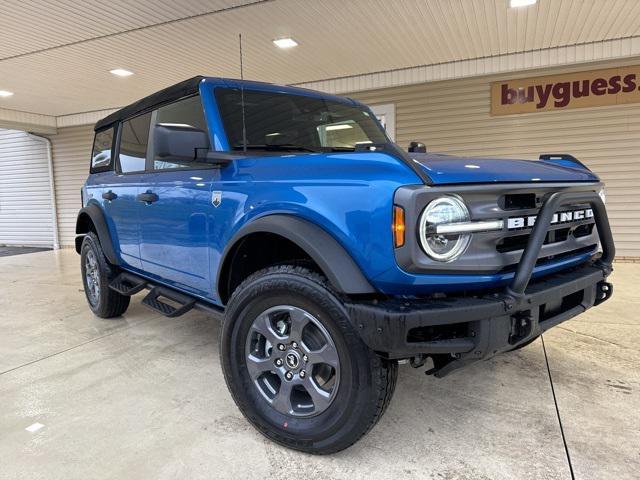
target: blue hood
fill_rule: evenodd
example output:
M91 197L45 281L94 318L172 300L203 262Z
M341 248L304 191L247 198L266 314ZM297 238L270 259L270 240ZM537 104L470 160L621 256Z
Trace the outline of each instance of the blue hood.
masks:
M596 182L600 179L589 170L578 166L563 166L550 161L532 160L500 159L469 157L459 157L447 155L416 153L408 153L409 158L413 160L431 179L434 184L495 183L528 182Z

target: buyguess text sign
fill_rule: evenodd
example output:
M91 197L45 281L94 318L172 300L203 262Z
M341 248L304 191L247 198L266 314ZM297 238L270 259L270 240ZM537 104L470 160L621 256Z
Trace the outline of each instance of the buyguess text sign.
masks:
M491 83L491 115L505 115L580 108L635 103L640 103L640 65L615 68L501 81Z

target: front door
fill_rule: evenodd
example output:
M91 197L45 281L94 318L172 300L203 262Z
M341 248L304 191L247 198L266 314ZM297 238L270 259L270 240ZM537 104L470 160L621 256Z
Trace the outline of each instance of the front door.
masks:
M219 172L209 164L196 158L196 149L209 149L207 129L199 96L193 96L159 108L152 113L146 169L152 180L142 187L138 195L141 199L140 218L140 253L145 273L173 286L204 297L210 297L214 289L209 260L210 243L209 238L210 216L214 208L211 199L211 180ZM172 131L179 136L168 136L167 131Z
M210 296L212 285L209 265L208 218L212 207L210 190L212 170L196 170L180 171L170 170L154 175L154 183L142 189L144 194L150 193L149 202L141 202L140 219L140 250L143 271L180 289L186 289L197 295Z

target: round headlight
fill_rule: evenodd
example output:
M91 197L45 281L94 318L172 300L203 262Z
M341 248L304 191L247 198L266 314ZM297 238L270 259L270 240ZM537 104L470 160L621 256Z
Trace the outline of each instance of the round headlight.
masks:
M436 234L435 229L438 225L463 222L468 222L470 218L468 210L463 202L455 197L441 197L430 202L425 208L420 218L419 230L421 243L426 254L433 259L442 262L449 262L454 260L464 253L471 239L471 234Z

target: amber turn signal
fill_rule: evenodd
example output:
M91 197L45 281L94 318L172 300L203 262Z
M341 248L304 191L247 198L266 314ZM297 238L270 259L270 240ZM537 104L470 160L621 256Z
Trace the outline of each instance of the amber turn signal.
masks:
M393 223L392 227L395 247L402 247L405 242L405 213L403 208L398 206L394 206L393 211Z

